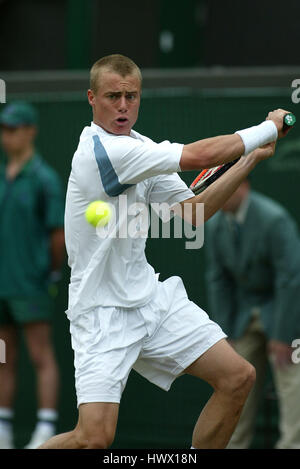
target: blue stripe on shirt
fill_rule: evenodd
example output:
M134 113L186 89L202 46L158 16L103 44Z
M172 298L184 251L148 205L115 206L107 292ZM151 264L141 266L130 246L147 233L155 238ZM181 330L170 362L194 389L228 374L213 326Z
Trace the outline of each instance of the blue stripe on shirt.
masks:
M132 186L132 184L120 184L118 177L112 165L105 149L98 135L93 135L94 147L94 151L100 174L101 179L105 192L110 196L117 196L124 192L128 188Z

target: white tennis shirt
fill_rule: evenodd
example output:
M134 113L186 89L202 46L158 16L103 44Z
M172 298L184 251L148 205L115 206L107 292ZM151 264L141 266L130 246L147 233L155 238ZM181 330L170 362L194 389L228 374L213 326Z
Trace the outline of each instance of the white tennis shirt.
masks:
M98 306L112 306L130 308L143 306L150 300L157 286L158 278L153 268L147 261L145 254L146 237L124 235L124 228L138 220L138 213L140 209L132 211L132 207L148 207L152 203L167 203L171 206L186 199L193 197L193 193L176 173L181 170L179 164L183 145L167 141L157 144L150 139L132 130L130 136L119 136L108 133L103 129L92 122L90 126L84 128L80 137L79 144L72 161L72 167L68 183L65 213L65 238L71 275L69 289L69 304L67 313L70 318L88 311ZM116 236L99 236L100 231L88 223L85 218L85 209L94 200L102 200L110 203L115 213Z

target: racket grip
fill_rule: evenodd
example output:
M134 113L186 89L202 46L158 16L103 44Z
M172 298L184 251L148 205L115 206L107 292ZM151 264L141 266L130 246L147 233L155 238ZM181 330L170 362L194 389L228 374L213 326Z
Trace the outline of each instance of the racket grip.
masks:
M296 122L296 118L294 114L292 113L288 113L284 116L283 121L283 130L286 130L288 128L293 127Z

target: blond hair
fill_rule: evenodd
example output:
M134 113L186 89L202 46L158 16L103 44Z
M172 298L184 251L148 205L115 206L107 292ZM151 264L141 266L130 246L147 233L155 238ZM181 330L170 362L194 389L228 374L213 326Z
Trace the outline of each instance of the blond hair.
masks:
M99 86L99 75L102 69L117 73L123 77L130 75L136 74L142 84L142 75L140 70L138 66L129 58L120 54L115 54L106 56L96 61L92 67L90 71L90 89L96 94Z

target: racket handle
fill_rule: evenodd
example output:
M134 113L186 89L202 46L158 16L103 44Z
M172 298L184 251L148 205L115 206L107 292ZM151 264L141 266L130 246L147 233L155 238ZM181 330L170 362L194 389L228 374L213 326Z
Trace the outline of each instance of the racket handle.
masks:
M283 130L284 130L290 127L293 127L296 122L296 118L294 114L293 113L289 113L285 115L283 121Z

